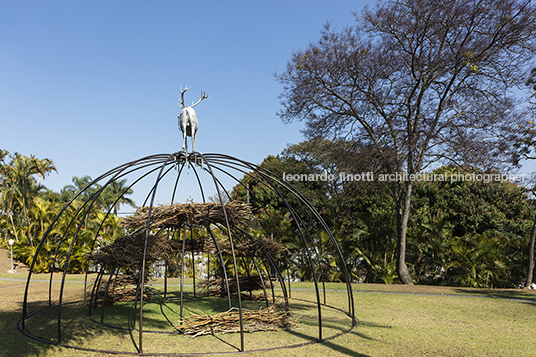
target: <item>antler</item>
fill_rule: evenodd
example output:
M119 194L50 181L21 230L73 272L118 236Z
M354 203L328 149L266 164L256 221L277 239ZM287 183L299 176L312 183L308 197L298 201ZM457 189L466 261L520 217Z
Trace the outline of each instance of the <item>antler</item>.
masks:
M180 99L178 99L178 105L182 108L184 109L185 108L184 99L184 93L190 89L187 85L184 90L183 90L181 86L180 89L181 96L180 94Z
M200 103L202 100L208 98L208 94L207 96L205 92L201 92L201 97L196 103L191 105L191 107L193 107Z

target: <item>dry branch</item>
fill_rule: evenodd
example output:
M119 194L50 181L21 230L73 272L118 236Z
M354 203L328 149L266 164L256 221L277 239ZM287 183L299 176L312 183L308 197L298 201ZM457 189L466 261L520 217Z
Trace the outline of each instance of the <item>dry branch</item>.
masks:
M137 285L141 275L144 249L145 243L145 233L137 233L139 234L117 238L113 243L100 249L89 257L91 261L104 267L119 269L122 274L111 277L113 280L110 285L105 304L121 301L133 301L136 294L136 289L131 287ZM163 259L169 261L174 251L178 249L176 241L172 241L155 235L149 235L147 238L147 252L144 278L144 282L148 282L152 264L157 259ZM99 287L96 298L98 300L103 300L107 283L102 283Z

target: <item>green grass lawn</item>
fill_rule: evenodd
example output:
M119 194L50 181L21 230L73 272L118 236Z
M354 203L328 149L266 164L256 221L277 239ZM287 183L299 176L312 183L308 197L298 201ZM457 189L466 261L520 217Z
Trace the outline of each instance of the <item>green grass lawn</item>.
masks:
M358 326L351 331L326 342L288 349L277 349L251 355L276 356L526 356L536 352L536 325L533 321L536 307L536 293L518 290L465 289L442 287L358 284L353 286ZM21 302L25 286L24 276L16 276L22 280L0 280L0 356L96 356L96 353L56 347L25 337L15 328L21 316ZM84 348L103 349L135 353L140 333L104 327L91 321L87 316L87 307L83 304L65 306L63 310L62 337L63 342ZM288 331L245 333L245 348L250 351L314 341L318 336L318 316L316 305L308 302L316 299L311 283L294 283L292 287L291 310L298 326ZM143 349L146 354L166 352L194 353L206 351L235 352L240 345L240 334L231 334L191 338L176 334L145 333L143 337ZM144 306L144 329L173 331L173 325L179 323L178 280L170 279L168 299L155 298L147 300ZM52 309L28 319L28 330L52 341L57 338L57 309ZM351 323L348 317L337 310L322 308L323 337L335 335L348 329ZM211 298L193 299L190 285L185 292L185 316L193 309L211 313L227 310L226 300ZM128 302L105 307L104 323L120 325L132 323L132 310ZM344 284L326 284L327 304L347 310L347 301ZM32 306L42 305L48 298L47 277L37 277L31 288ZM82 276L68 276L65 294L67 300L75 300L83 286ZM247 308L259 309L265 303L247 302ZM101 308L93 310L93 318L100 321ZM153 283L154 289L162 289L160 280Z

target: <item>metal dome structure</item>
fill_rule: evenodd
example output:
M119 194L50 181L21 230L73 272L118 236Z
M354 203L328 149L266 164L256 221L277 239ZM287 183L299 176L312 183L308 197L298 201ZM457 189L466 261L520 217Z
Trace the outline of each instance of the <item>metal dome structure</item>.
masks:
M127 355L182 355L248 352L299 346L328 340L350 331L356 326L353 296L345 261L334 237L320 215L302 194L280 177L260 166L227 155L180 152L148 156L119 166L101 175L74 196L55 217L36 248L26 284L20 330L29 337L50 344L99 352ZM287 251L281 250L274 252L267 248L270 241L281 242L277 232L279 228L268 210L263 213L276 235L260 237L261 230L251 231L255 220L248 204L232 201L224 181L239 185L254 200L256 192L242 182L246 177L278 198L286 209L294 238L302 245L301 258L307 262L313 282L314 301L307 301L292 296ZM206 302L222 301L225 309L234 310L238 325L233 342L220 340L222 348L206 343L206 350L192 352L181 347L187 340L176 340L168 346L168 336L185 334L180 325L184 322L183 310L192 299L205 299L196 293L196 273L205 268L207 281L219 280L218 296ZM309 323L317 325L317 332L303 341L249 347L245 338L246 328L244 300L252 296L252 290L260 291L260 301L268 307L277 305L284 317L293 316L293 301L298 301L302 310L308 306L315 316ZM117 197L115 203L119 202L129 190L148 184L149 190L141 209L125 222L118 235L132 239L130 245L112 259L96 259L112 249L101 240L109 218L113 216L112 208L98 212L99 224L90 237L84 229L88 216L96 214L98 200L108 186L126 178L130 183ZM325 249L334 263L328 268L338 273L342 282L346 283L346 296L344 306L331 305L326 298L326 267L320 268L319 231L327 242ZM194 182L193 188L201 199L197 205L192 203L176 204L175 200L187 176ZM99 343L99 329L130 335L130 347ZM114 304L114 286L128 277L130 281L132 299L121 304ZM156 299L160 301L160 311L171 306L175 314L159 319L153 316L147 317L146 305ZM192 264L199 262L200 269L192 268L193 294L189 291L190 300L185 298L187 286L184 282L186 265L185 260L189 255ZM324 318L333 314L345 321L345 328L333 329L324 325ZM74 325L92 330L86 335L96 341L90 348L79 343L85 336L75 336L77 329ZM175 294L168 292L168 277L171 273L170 265L174 265L179 287ZM84 280L70 281L68 272L73 271L73 263L83 268ZM130 253L142 260L134 267L122 265L118 262ZM47 283L43 283L43 274L37 275L36 264L47 261ZM42 284L47 284L48 301L35 301L35 292L45 290ZM156 289L149 281L157 274L163 275L163 283ZM210 245L210 249L200 248L194 237L194 232ZM164 244L169 254L153 250L157 243ZM81 246L90 247L91 255L80 256ZM244 288L248 278L256 281L255 288ZM170 208L166 219L161 218L162 207ZM155 269L163 260L166 266L164 270ZM247 249L254 243L261 247L256 250ZM207 193L216 192L210 203ZM93 192L89 189L96 186L100 188Z

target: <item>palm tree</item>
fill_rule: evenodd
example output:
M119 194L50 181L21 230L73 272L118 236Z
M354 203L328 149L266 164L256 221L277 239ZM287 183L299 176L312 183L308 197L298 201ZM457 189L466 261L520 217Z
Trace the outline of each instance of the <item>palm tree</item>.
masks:
M117 216L118 209L121 204L125 204L135 208L136 207L134 201L125 195L132 195L133 190L127 186L127 180L126 179L122 180L115 180L109 185L105 188L102 195L105 206L109 209L111 209L113 204L113 213Z
M72 178L73 185L67 185L62 189L60 193L64 198L68 200L77 193L81 191L94 180L88 175L82 177L74 176ZM82 199L84 201L88 200L95 191L95 188L92 188L84 191Z
M38 160L33 154L27 157L17 153L11 156L11 160L9 164L2 164L2 183L3 203L11 220L14 229L13 213L19 208L22 212L20 215L19 223L24 226L30 227L29 208L33 200L44 187L41 185L41 181L46 175L52 171L56 171L56 168L51 160L47 159ZM29 230L27 230L28 245L33 245L32 238ZM5 157L7 156L7 152L3 151L0 154L3 163ZM35 179L36 174L39 178L39 182Z
M10 189L4 187L0 193L0 205L1 209L4 213L5 216L9 217L9 221L8 226L10 224L13 230L13 234L17 242L19 241L17 231L13 217L13 200Z
M51 201L41 196L34 199L33 205L30 211L30 215L32 219L31 227L40 235L44 233L48 223L52 221L56 213L56 209L55 204Z
M51 160L47 159L39 160L32 155L30 157L26 157L16 152L14 157L7 169L7 178L10 182L11 186L19 195L23 211L23 218L26 223L28 223L28 209L33 195L39 191L42 187L40 184L41 180L44 176L52 171L57 171ZM38 183L33 175L38 175L39 179Z
M0 150L0 184L2 183L3 179L3 171L6 165L4 159L8 156L9 152L5 150L1 149Z

